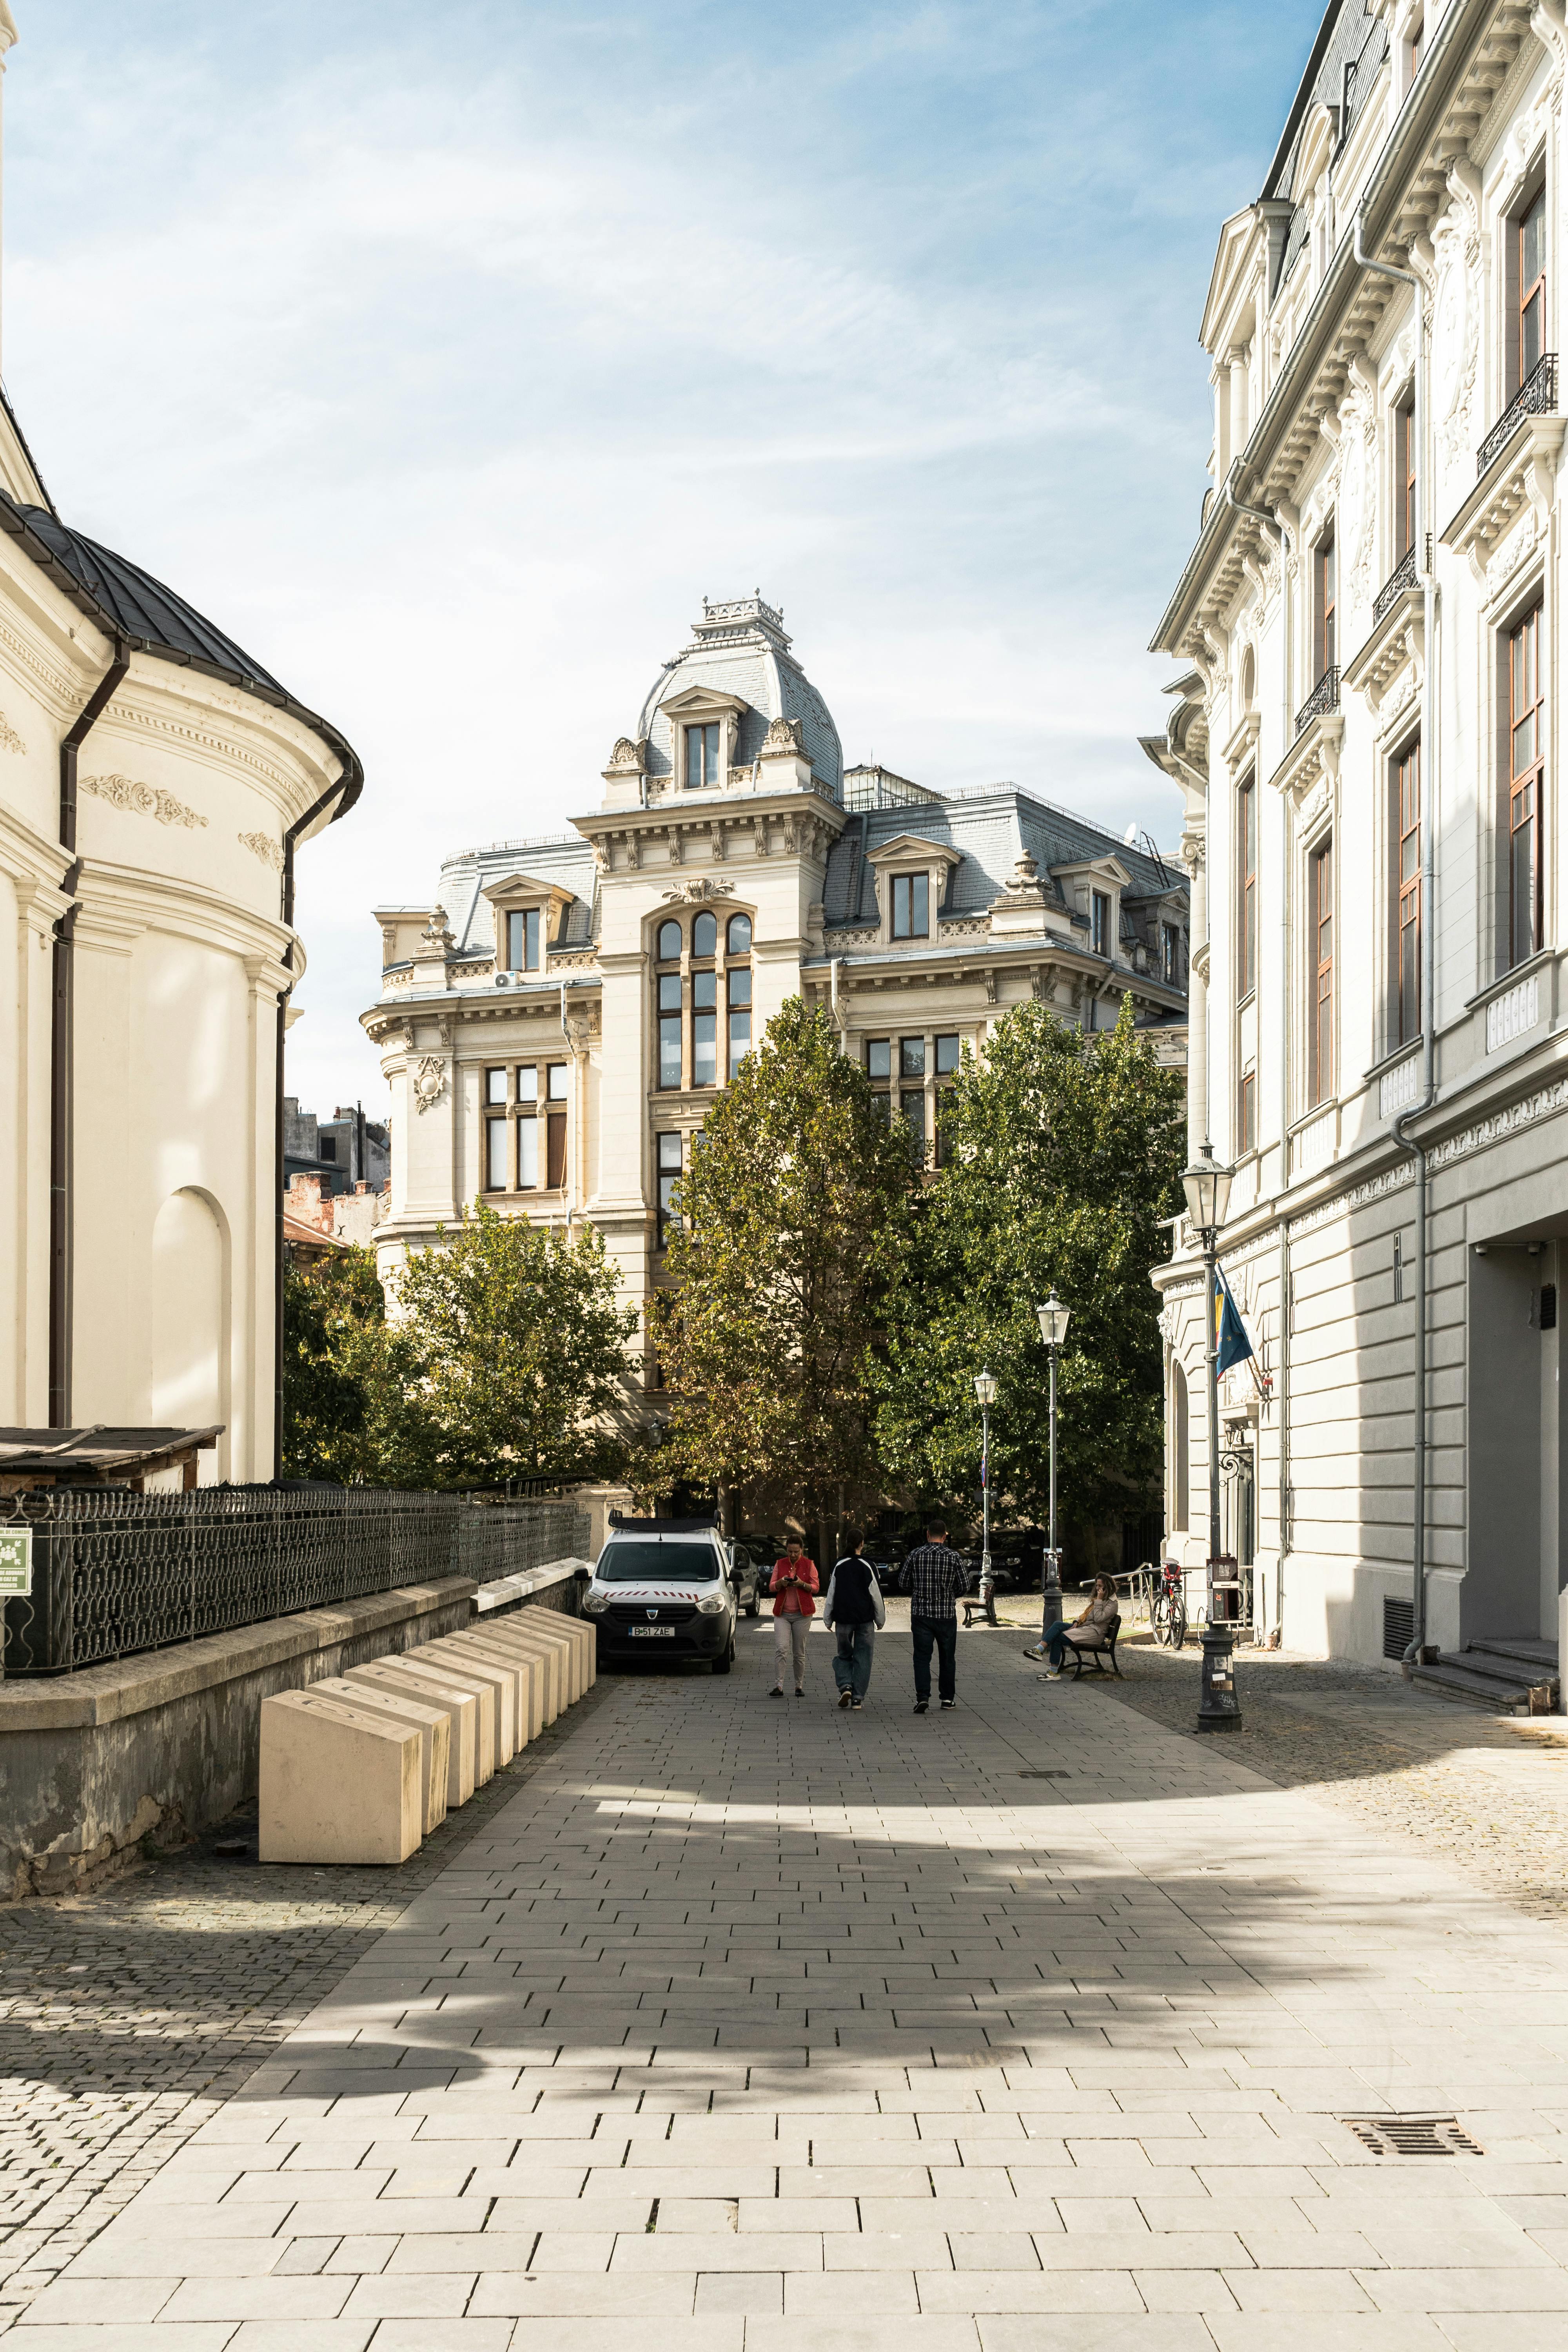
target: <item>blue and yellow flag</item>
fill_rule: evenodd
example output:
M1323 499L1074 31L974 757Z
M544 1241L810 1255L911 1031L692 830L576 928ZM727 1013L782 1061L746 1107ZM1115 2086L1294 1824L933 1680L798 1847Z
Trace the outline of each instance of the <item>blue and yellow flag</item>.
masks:
M1216 1370L1221 1375L1253 1356L1254 1350L1223 1271L1217 1268L1214 1303Z

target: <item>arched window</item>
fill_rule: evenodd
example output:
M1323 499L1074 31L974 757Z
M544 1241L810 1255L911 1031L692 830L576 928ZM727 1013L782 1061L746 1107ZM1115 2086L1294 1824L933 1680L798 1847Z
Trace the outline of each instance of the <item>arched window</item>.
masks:
M746 914L737 914L730 919L727 933L728 953L732 956L749 954L752 947L752 920Z
M657 945L657 959L661 961L678 961L681 951L681 930L679 922L668 920L659 925Z
M698 915L694 925L692 950L694 958L700 960L712 959L717 953L717 919L711 912L704 912Z

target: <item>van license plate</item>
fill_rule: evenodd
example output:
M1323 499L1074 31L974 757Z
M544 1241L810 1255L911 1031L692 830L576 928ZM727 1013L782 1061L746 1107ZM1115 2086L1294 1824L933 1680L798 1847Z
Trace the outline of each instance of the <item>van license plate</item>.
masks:
M645 1625L627 1628L632 1638L674 1638L675 1630L673 1626Z

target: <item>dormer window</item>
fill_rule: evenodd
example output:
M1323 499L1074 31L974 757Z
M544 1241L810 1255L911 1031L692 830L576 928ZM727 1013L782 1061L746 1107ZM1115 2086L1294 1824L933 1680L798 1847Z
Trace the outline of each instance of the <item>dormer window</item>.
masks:
M717 721L688 726L684 729L685 754L684 787L689 790L715 789L720 783L720 725Z
M891 878L891 934L894 940L922 938L929 936L929 907L930 881L929 873L896 875Z
M1111 901L1109 894L1096 889L1091 895L1091 942L1094 953L1102 957L1109 957L1110 950L1110 914Z
M542 947L542 911L535 908L508 910L506 917L506 968L510 971L537 971L541 967Z

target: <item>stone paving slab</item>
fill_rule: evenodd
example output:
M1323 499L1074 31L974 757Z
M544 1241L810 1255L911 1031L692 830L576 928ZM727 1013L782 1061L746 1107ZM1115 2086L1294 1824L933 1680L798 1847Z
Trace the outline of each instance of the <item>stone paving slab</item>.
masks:
M1568 1939L1416 1843L1259 1775L1235 1741L1190 1738L1158 1717L1173 1685L1149 1680L1139 1705L1094 1683L1045 1685L1008 1632L963 1641L958 1709L911 1717L907 1636L884 1634L869 1705L856 1717L831 1706L826 1641L810 1642L807 1699L773 1702L765 1625L725 1681L665 1672L600 1682L597 1706L386 1927L173 2159L35 2300L14 2331L29 2352L255 2352L454 2347L605 2352L631 2322L640 2345L712 2352L1254 2352L1262 2320L1271 2352L1493 2352L1568 2341ZM1418 2112L1458 2116L1484 2154L1376 2159L1342 2118Z

